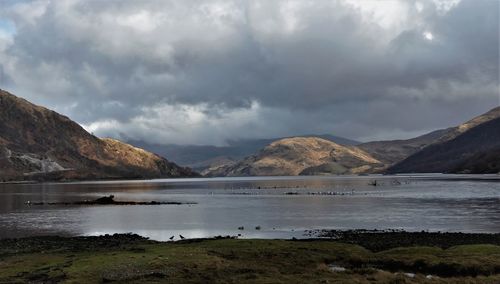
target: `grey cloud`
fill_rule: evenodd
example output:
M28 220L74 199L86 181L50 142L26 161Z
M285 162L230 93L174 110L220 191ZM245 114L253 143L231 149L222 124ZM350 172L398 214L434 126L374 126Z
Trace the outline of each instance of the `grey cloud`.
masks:
M391 5L400 5L409 13L400 16L404 24L388 28L379 25L346 1L39 1L23 3L5 2L0 14L14 22L17 30L12 43L0 53L5 80L0 82L22 96L60 111L95 130L97 134L119 136L123 133L134 138L177 143L220 144L226 139L251 136L260 137L328 132L357 139L405 137L457 123L498 105L499 18L497 1L462 1L447 12L439 11L432 0L422 2L424 9L419 13L413 3L394 1ZM424 32L433 33L433 40L425 40Z

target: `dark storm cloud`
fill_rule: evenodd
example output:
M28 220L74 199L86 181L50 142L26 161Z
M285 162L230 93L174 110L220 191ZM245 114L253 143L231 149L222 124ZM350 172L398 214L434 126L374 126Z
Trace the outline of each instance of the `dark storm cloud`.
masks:
M5 79L0 83L17 94L65 113L98 134L117 136L124 134L132 138L169 143L221 143L228 138L272 136L327 132L359 139L406 137L457 123L498 105L499 18L497 1L384 1L374 5L374 1L71 1L3 2L0 16L15 23L16 34L0 37L0 61Z

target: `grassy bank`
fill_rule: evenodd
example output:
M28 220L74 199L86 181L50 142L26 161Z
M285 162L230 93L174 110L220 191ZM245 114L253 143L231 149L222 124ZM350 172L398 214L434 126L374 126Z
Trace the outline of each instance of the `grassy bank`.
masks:
M137 283L147 281L155 283L500 283L500 246L493 244L483 244L446 246L446 239L441 245L435 241L435 236L429 237L430 246L384 248L378 245L376 250L371 251L359 245L351 238L349 242L320 240L299 241L287 240L253 240L219 239L163 243L150 241L134 235L114 235L114 236L69 238L55 237L41 237L0 241L0 283L24 283L28 282L51 283L94 283L117 282ZM492 242L498 242L498 235L493 235ZM382 233L378 236L385 242L386 236ZM376 237L372 237L372 242L377 242ZM422 244L424 238L420 236Z

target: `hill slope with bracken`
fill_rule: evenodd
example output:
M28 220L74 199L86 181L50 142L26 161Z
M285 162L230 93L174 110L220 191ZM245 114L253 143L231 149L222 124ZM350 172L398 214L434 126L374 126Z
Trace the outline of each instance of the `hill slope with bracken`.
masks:
M475 118L455 128L437 142L412 155L388 169L389 173L412 173L416 172L420 173L429 172L456 173L500 173L500 106L481 116Z
M197 175L189 169L180 167L157 155L113 139L100 139L90 134L79 125L68 118L55 112L17 97L0 89L0 180L41 179L47 179L130 178L149 178L190 176Z
M198 145L152 144L144 141L130 140L126 142L135 146L157 153L161 155L175 160L178 164L189 167L201 172L209 168L216 168L221 166L234 164L240 160L257 152L261 149L275 141L289 137L281 137L277 138L255 139L244 139L228 140L226 146ZM345 138L326 134L321 135L303 135L294 137L318 137L343 145L355 145L360 144L360 142Z
M275 141L264 148L256 155L250 156L233 165L212 169L206 174L210 176L255 176L259 175L272 176L284 175L287 176L300 175L362 173L372 171L377 168L382 166L381 162L362 150L354 146L343 146L321 138L313 137L295 137Z

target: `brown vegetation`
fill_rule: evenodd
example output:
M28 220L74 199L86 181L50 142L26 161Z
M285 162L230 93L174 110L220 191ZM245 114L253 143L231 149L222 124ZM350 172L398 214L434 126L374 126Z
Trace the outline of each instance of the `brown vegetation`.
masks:
M383 166L381 162L373 157L369 154L355 146L343 146L321 138L313 137L295 137L282 139L274 142L263 149L257 154L249 157L234 165L218 168L208 174L213 175L231 176L264 175L289 175L312 174L321 174L324 169L328 169L326 173L342 174L347 173L362 173L370 171Z
M7 92L0 90L0 147L0 178L4 180L13 179L74 179L97 178L144 178L190 176L196 175L189 169L180 167L157 155L112 139L100 139L87 132L79 125L68 118L53 111L30 103Z

